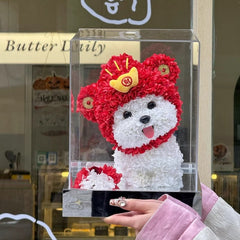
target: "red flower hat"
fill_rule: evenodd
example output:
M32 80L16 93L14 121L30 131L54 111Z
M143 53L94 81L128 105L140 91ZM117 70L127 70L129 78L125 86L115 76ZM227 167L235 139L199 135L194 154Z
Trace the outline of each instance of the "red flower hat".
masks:
M77 101L77 111L84 115L87 119L98 123L100 131L107 141L113 144L114 148L127 154L135 154L142 153L154 147L158 147L161 143L166 142L176 129L180 121L182 110L181 108L182 104L178 90L175 84L180 72L179 68L174 59L164 54L155 54L148 58L142 63L135 60L131 56L124 53L119 56L113 56L108 62L108 63L101 66L102 69L99 78L97 82L82 88L80 90ZM149 94L153 94L157 96L161 96L176 106L177 114L177 122L176 126L163 136L159 136L156 140L152 140L147 144L140 147L132 148L122 148L114 138L112 126L114 122L114 114L120 105L121 106L138 97L144 97Z

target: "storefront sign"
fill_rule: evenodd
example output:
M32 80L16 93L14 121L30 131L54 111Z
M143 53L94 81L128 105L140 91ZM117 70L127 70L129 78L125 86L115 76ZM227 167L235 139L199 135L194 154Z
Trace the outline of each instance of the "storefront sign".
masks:
M0 33L0 64L69 64L70 54L70 41L73 37L75 33ZM114 48L115 53L117 48L119 53L127 52L133 55L137 60L139 57L139 43L135 42L126 42L121 44L117 41L113 43L111 42L94 40L94 41L87 40L79 42L78 49L81 53L81 63L95 63L100 64L105 62L109 57Z
M73 33L0 33L0 63L3 64L64 64L69 63L69 51L70 41L74 35Z

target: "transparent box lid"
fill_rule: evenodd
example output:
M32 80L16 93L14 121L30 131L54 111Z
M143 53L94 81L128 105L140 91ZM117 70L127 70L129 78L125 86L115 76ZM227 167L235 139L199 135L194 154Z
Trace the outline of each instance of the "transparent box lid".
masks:
M196 192L198 188L197 165L198 95L199 63L199 41L191 30L111 29L80 29L70 43L70 84L71 98L70 121L69 162L69 189L96 191L166 192Z

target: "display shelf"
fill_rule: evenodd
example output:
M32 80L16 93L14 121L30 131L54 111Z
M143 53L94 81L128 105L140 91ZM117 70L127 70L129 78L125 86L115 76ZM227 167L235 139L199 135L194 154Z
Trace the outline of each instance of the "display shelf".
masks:
M119 237L121 236L115 237L106 236L96 237L82 237L81 235L81 239L88 240L102 240L107 238L108 239L123 240L135 240L135 237ZM71 239L79 239L79 236L73 236L75 237L71 236L72 237L68 236L64 237L63 236L59 236L58 239L59 240L65 240L70 238ZM42 240L51 240L50 238L46 237Z
M96 222L95 224L88 224L84 230L80 225L78 228L68 228L64 229L64 232L55 232L55 236L59 239L63 238L64 239L70 238L71 239L81 238L82 239L117 239L121 240L128 239L135 239L135 232L133 229L119 226L114 226L112 227L105 224L105 226L99 225L98 226ZM119 228L123 229L124 230L119 230Z

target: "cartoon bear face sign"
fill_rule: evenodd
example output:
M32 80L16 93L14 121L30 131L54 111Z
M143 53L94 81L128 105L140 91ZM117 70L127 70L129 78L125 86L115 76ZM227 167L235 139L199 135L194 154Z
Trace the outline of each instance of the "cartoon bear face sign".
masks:
M89 120L97 123L102 134L109 142L113 144L115 151L114 156L115 168L117 172L123 176L118 184L121 189L146 189L179 190L182 186L182 175L181 164L183 161L183 156L173 134L176 131L180 121L182 111L181 107L182 103L176 84L177 79L180 71L175 60L163 54L155 54L148 58L142 63L135 60L129 55L123 54L119 56L114 56L109 60L107 64L102 65L102 70L98 81L81 89L77 101L77 109L83 116Z
M131 1L127 0L103 0L97 1L102 3L102 8L99 8L99 4L96 8L96 0L81 0L81 4L83 8L87 10L91 15L106 23L119 25L121 24L128 23L134 25L142 25L148 22L151 17L151 0L140 0L142 1L134 0ZM145 13L141 16L139 16L141 12ZM145 9L145 11L141 10Z

